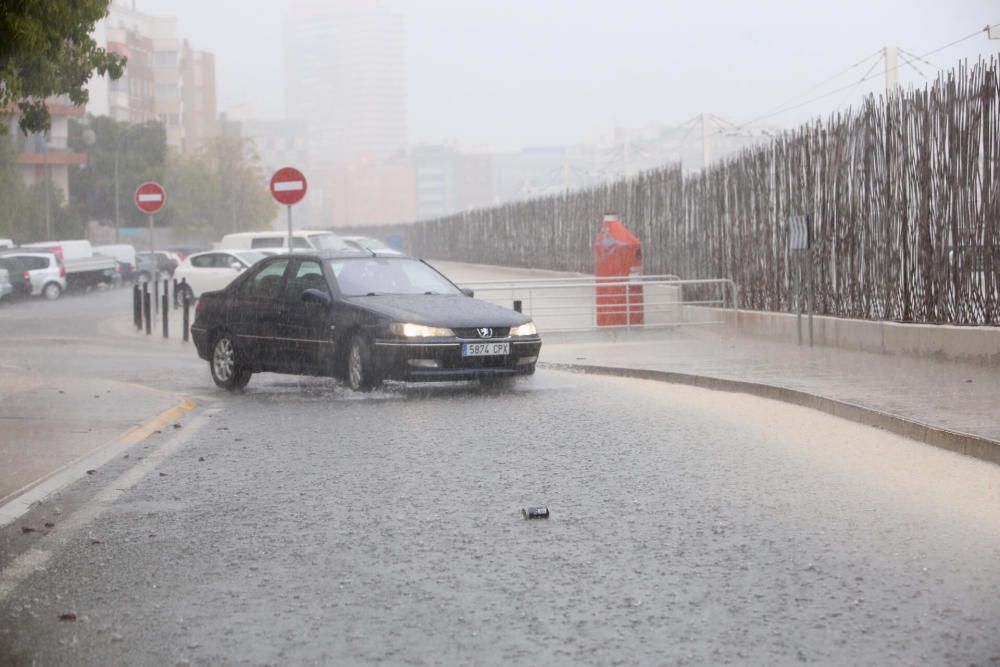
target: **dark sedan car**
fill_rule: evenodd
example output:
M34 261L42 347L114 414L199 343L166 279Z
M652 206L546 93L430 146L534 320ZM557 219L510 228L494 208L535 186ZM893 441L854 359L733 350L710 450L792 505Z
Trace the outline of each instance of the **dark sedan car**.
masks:
M331 251L319 254L280 255L261 260L223 290L203 293L191 331L199 356L209 362L214 383L226 389L242 389L255 371L342 377L353 390L366 391L378 386L383 380L424 381L476 379L487 381L533 374L542 342L528 316L473 298L423 261L405 256L381 256L367 253L349 254Z

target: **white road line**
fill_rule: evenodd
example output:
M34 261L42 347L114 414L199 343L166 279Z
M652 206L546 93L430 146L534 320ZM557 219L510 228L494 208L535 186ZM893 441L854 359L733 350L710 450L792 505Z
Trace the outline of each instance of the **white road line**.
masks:
M0 604L4 601L13 591L31 575L44 569L49 560L83 529L92 523L126 492L131 489L165 460L182 448L208 421L207 416L199 416L186 424L182 433L170 438L101 490L97 495L59 523L53 531L40 539L37 546L22 554L0 572Z

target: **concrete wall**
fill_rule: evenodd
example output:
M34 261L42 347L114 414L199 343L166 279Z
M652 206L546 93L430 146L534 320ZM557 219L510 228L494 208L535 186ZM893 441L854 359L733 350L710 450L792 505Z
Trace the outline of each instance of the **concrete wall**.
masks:
M1000 327L907 324L818 316L813 319L814 344L887 354L906 354L1000 365ZM797 341L796 316L792 314L742 310L738 311L690 306L684 308L684 320L691 322L709 321L723 319L732 323L735 311L740 334L793 342ZM808 342L808 317L802 315L802 335L804 344Z

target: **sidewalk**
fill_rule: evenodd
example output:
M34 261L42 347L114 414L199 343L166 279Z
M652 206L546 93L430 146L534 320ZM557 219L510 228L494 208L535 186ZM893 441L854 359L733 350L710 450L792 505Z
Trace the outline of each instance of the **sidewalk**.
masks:
M718 335L682 328L676 330L546 337L540 361L553 363L673 372L739 382L749 382L793 390L866 408L941 429L973 435L1000 443L1000 368L904 356L891 356L826 347L811 347L742 336Z
M885 355L818 346L814 348L742 335L734 337L731 330L682 327L644 331L619 331L582 334L545 335L540 361L546 363L662 372L710 378L731 383L749 383L799 392L885 414L930 427L993 441L1000 449L1000 368L904 355ZM437 264L451 277L459 281L551 277L574 275L500 267L492 267L443 262Z

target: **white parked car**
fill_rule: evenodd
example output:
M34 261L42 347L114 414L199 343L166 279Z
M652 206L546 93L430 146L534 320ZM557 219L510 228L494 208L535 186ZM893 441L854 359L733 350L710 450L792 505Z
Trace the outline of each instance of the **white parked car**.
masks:
M53 252L39 250L34 252L26 248L13 251L4 252L3 256L9 258L16 259L19 265L23 268L31 283L31 294L35 296L41 295L50 300L58 299L67 286L66 270L62 260Z
M197 298L204 292L223 289L244 270L266 256L264 253L248 250L213 250L190 255L180 263L173 276L179 282L183 279L186 283L191 298Z

